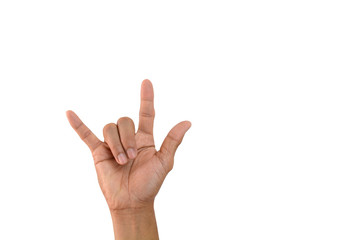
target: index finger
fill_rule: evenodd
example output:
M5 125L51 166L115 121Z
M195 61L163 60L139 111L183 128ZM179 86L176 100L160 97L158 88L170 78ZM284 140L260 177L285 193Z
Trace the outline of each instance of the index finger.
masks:
M95 135L81 120L73 111L69 110L67 112L66 110L66 115L70 124L75 131L76 131L80 138L84 141L91 151L92 152L94 151L96 147L100 145L102 143Z
M142 81L141 90L141 100L139 116L139 122L138 131L141 131L148 134L153 134L153 127L155 114L154 105L154 96L153 87L151 81L147 79L146 79Z

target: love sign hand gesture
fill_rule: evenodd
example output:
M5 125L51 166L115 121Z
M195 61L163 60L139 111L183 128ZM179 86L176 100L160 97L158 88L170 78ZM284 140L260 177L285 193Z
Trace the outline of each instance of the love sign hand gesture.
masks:
M155 113L154 106L154 95L152 83L147 79L142 82L141 89L141 100L138 129L135 133L135 128L134 123L131 118L125 117L118 118L117 124L113 123L106 124L103 129L104 141L99 140L74 112L70 110L66 111L66 115L71 126L90 149L93 157L99 184L111 211L142 208L152 204L166 176L173 167L175 153L185 134L191 126L190 121L183 121L174 126L169 132L161 146L159 152L155 148L153 134L153 126Z

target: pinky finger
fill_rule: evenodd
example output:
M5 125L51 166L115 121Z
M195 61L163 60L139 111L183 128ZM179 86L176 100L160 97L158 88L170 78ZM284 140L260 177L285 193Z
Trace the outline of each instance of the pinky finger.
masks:
M82 139L92 152L94 151L96 147L100 145L102 143L95 135L81 120L73 111L69 110L67 112L66 110L66 115L71 126L76 132L79 136Z

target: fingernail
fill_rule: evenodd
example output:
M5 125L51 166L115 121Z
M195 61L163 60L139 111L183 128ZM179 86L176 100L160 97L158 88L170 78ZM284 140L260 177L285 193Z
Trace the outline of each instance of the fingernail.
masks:
M124 153L120 153L118 156L118 160L120 163L121 164L125 164L127 161L126 155Z
M130 159L135 159L136 155L136 153L135 149L131 148L130 147L127 151L127 153Z

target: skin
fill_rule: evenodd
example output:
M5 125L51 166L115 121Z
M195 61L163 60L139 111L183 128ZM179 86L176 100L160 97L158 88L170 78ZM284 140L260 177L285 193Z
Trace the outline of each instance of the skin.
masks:
M153 133L153 129L155 113L154 106L154 95L152 83L146 78L141 85L141 101L139 115L139 122L137 131L135 131L135 126L133 120L128 117L122 117L118 119L117 123L110 123L105 125L103 129L104 141L99 140L74 112L70 110L66 111L66 115L71 126L85 143L89 148L92 154L97 174L98 182L108 204L113 222L115 240L148 239L159 239L156 222L154 208L154 200L166 176L173 168L175 152L182 141L185 134L191 126L190 121L183 121L175 125L169 132L162 144L159 151L155 149Z

